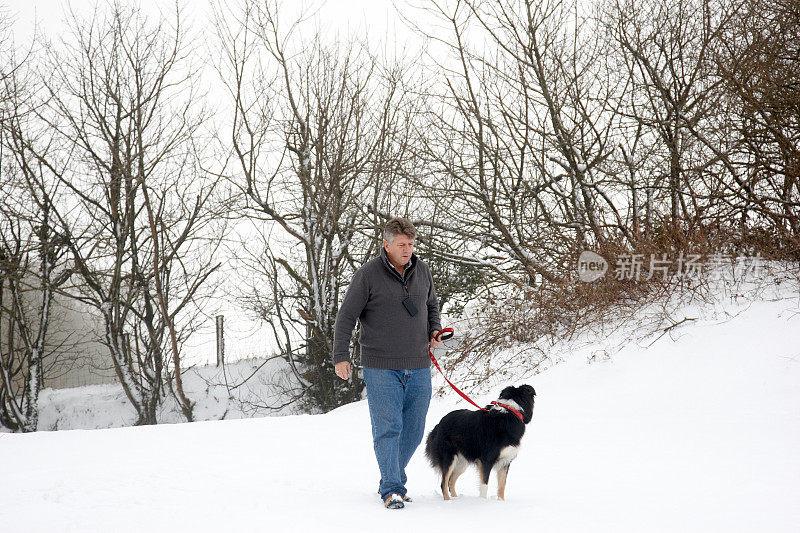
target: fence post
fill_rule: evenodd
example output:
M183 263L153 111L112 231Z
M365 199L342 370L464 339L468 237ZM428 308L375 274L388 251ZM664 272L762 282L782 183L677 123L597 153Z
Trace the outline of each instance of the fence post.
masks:
M216 318L216 329L217 351L217 367L224 364L224 315L218 315Z

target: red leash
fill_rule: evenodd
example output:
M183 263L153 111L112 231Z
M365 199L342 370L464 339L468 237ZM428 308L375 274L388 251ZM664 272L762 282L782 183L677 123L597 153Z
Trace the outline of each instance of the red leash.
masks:
M482 411L489 411L486 409L481 407L453 384L445 375L434 356L431 348L429 345L429 353L431 360L447 382L460 396ZM452 337L455 334L453 328L443 328L435 337L436 340L446 340ZM520 421L523 421L523 415L515 409L505 404L496 401L492 401L491 404L504 408L510 411L518 417Z

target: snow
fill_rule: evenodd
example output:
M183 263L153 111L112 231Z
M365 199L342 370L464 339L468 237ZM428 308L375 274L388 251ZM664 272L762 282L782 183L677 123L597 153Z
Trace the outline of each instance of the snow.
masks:
M283 403L282 388L286 384L281 375L288 379L288 371L278 358L269 361L253 358L227 364L223 367L209 366L193 367L183 372L183 384L187 397L196 404L193 410L193 416L200 421L247 418L257 416L290 414L295 412L292 406L276 409L265 409L263 405L277 405ZM137 417L121 386L116 383L54 390L49 388L42 390L39 401L40 414L39 423L40 430L101 429L129 426L135 423ZM176 402L168 401L158 410L158 421L166 423L184 422L185 418Z
M561 362L530 378L507 378L506 383L531 383L538 392L535 412L509 474L505 502L494 499L495 478L490 479L489 500L481 500L474 468L459 479L459 498L445 503L438 492L438 480L419 449L409 465L409 492L416 500L401 511L384 510L376 493L378 473L373 454L366 401L356 402L321 416L302 415L86 431L66 431L0 435L0 457L6 458L0 490L0 521L3 531L303 531L427 531L431 530L476 531L758 531L800 531L800 308L795 296L733 303L725 313L688 322L653 343L628 342L622 349L586 364L599 347L588 345L571 353L553 354ZM448 411L469 406L451 395L433 400L428 417L428 431ZM475 397L481 404L494 400L502 384Z

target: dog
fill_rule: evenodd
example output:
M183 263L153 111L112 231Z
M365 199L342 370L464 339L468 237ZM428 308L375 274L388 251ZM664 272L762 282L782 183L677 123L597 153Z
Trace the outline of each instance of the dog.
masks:
M517 387L511 386L504 388L496 401L486 407L486 411L457 410L449 413L432 429L427 438L425 453L432 466L441 473L441 491L445 501L457 496L455 485L458 478L470 464L475 464L479 470L481 498L487 498L489 475L494 468L497 473L497 498L505 500L505 487L510 464L516 457L526 426L531 420L536 392L530 384Z

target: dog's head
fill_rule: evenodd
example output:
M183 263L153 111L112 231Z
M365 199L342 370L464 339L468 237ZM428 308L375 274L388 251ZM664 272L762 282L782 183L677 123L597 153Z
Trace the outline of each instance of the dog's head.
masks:
M525 424L529 423L532 417L532 413L534 406L534 399L536 392L532 386L525 384L518 387L510 386L507 387L502 390L499 396L499 400L511 400L518 404L523 409L523 421Z

